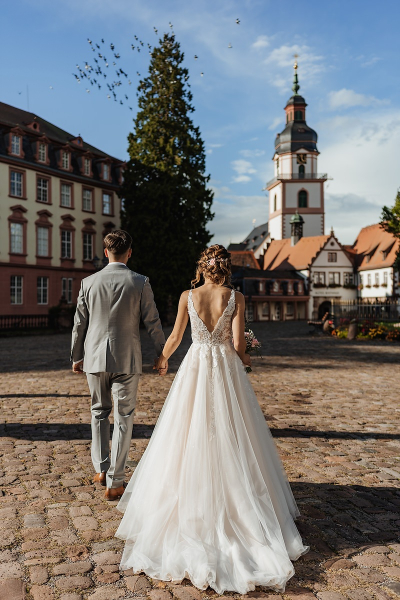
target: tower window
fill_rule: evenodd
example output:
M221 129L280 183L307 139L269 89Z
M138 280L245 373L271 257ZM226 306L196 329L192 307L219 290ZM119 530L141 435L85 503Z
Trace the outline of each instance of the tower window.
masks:
M308 204L308 192L305 190L300 190L298 193L298 207L301 208L307 208Z
M303 165L299 165L299 169L298 170L299 174L299 178L303 179L305 174L305 166Z
M273 207L273 211L276 212L277 208L277 197L275 193L274 198Z
M298 110L294 112L294 118L296 121L303 120L303 112Z

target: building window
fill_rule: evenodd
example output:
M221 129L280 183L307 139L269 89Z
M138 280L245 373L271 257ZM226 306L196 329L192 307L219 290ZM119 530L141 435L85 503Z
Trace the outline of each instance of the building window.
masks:
M67 259L72 258L72 232L67 230L62 230L61 233L61 258L63 259Z
M266 302L262 303L262 316L265 317L269 317L270 311L270 309L269 302Z
M367 277L367 286L370 287L371 287L371 274L368 274Z
M363 276L362 275L358 276L360 277L360 285L363 285Z
M11 238L10 242L10 249L11 253L16 254L23 254L23 223L10 223L10 234Z
M23 276L11 276L10 283L10 296L12 305L21 305L23 302Z
M110 172L110 168L108 164L106 163L104 163L103 166L103 178L106 182L107 181L109 180Z
M329 285L340 285L340 273L338 272L330 272L329 275Z
M11 153L15 155L20 156L21 152L21 136L13 134L11 136Z
M336 263L337 261L337 252L328 252L328 262L332 263Z
M66 170L69 170L70 162L70 156L69 152L65 151L63 151L62 154L62 168Z
M72 206L72 186L69 184L61 183L61 205L62 207L71 208Z
M38 177L37 180L37 201L47 203L49 202L49 180L44 178Z
M293 317L294 313L294 307L293 302L287 302L286 305L286 316L289 317Z
M277 208L277 195L275 194L274 196L273 211L276 212Z
M112 201L111 194L103 192L103 200L102 211L104 215L108 215L112 214Z
M38 161L42 162L46 162L47 158L47 148L46 143L40 142L39 141L38 150Z
M277 176L279 179L280 171L280 164L279 157L276 162L277 170Z
M321 285L325 285L325 272L314 272L314 284Z
M72 304L72 285L73 279L71 278L62 278L62 298L64 298L68 304Z
M375 286L379 286L380 285L379 278L380 280L379 276L379 273L375 273Z
M12 171L11 169L10 174L10 193L12 196L21 197L23 196L23 173L16 171Z
M83 260L92 260L93 258L93 235L90 233L83 233Z
M48 257L49 253L49 227L37 227L37 255L41 257Z
M262 293L264 290L264 282L261 282L261 280L258 284L258 288L260 293Z
M384 272L383 277L383 282L386 287L388 283L388 273L386 272Z
M294 116L294 120L303 120L303 115L302 111L297 110L296 112L295 110Z
M93 211L92 200L92 190L83 188L83 202L82 207L84 211L88 211L92 212Z
M298 283L298 294L303 294L304 289L303 287L303 283L304 282L300 281Z
M303 165L299 165L298 171L299 175L299 178L302 179L304 178L305 172L305 166Z
M353 283L353 273L348 272L344 272L343 277L344 275L344 285L352 285Z
M276 280L273 284L273 292L279 292L279 282L276 282Z
M37 303L40 305L44 305L48 304L48 278L46 277L38 277L37 280Z
M125 199L123 198L121 198L121 210L124 211L125 209Z
M293 291L293 282L289 281L288 284L288 293L292 293Z
M307 208L308 204L308 194L306 190L300 190L298 193L298 207L301 208Z
M84 161L84 175L89 176L90 176L91 172L91 162L89 158L85 158Z

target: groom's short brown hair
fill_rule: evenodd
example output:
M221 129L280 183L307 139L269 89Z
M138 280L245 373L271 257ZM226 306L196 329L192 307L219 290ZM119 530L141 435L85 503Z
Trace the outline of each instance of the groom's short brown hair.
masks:
M131 248L132 244L132 239L128 232L120 229L112 232L106 235L104 239L104 243L105 247L109 252L115 256L121 256L125 254Z

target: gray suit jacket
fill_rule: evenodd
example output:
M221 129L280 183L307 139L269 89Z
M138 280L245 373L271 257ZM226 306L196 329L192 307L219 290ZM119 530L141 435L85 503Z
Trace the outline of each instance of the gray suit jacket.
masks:
M141 318L155 346L157 354L161 353L165 340L151 287L147 277L134 272L121 263L111 263L102 270L82 280L76 309L72 334L71 360L75 362L84 359L83 367L85 372L142 373L142 359L139 327Z

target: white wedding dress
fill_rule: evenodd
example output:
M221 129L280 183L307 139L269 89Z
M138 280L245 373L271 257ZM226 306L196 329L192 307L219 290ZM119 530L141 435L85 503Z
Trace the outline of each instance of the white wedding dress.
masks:
M258 586L267 586L281 592L294 573L292 562L310 549L303 543L293 520L299 512L271 435L243 365L232 344L232 317L235 307L235 293L233 289L228 304L211 334L196 312L190 291L188 300L193 342L177 373L149 443L118 505L120 511L125 513L115 536L126 540L121 563L121 569L133 568L134 573L144 572L153 579L178 582L186 577L199 589L210 587L220 594L228 590L244 594Z

